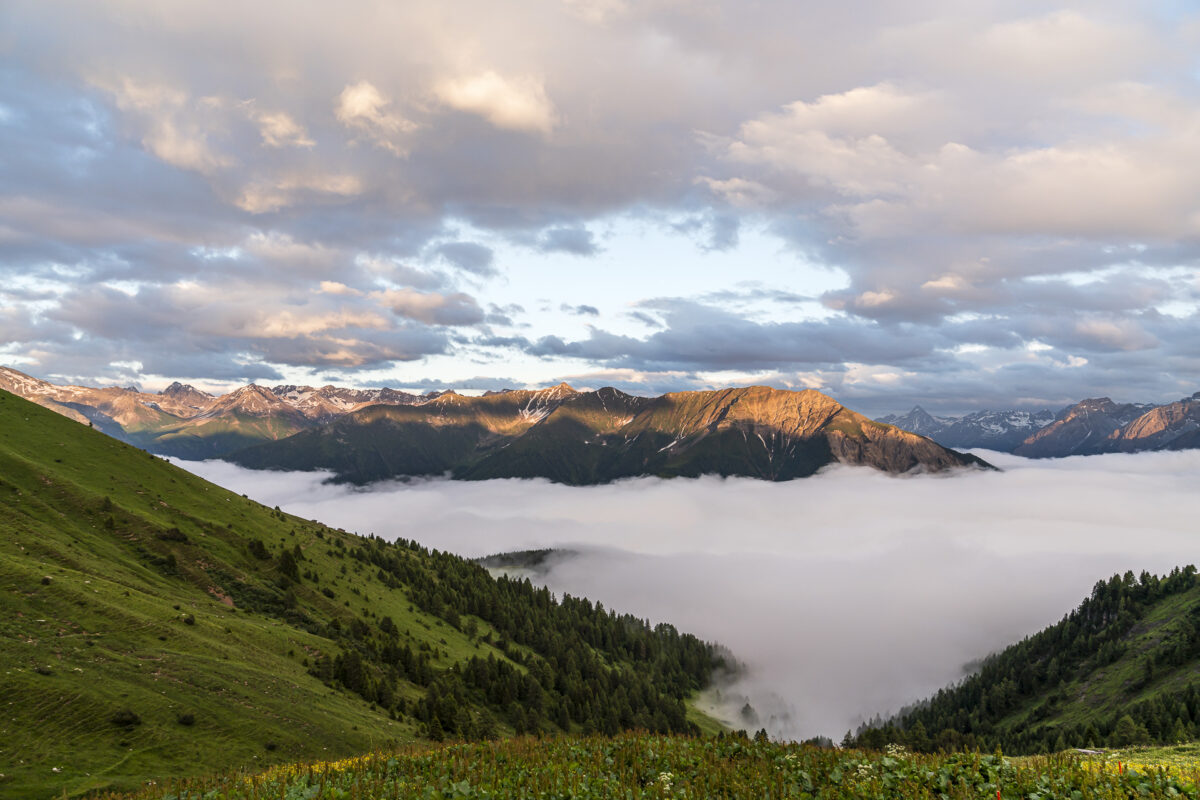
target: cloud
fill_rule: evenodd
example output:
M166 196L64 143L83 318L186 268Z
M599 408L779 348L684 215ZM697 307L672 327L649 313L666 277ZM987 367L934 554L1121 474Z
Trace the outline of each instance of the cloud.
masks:
M563 0L564 5L573 13L583 20L592 24L601 25L614 18L626 14L629 10L628 3L623 0Z
M434 89L436 96L449 107L481 116L497 127L511 130L550 133L558 123L556 110L546 94L543 81L533 77L505 78L490 69L479 73L441 81Z
M585 304L575 305L573 306L565 303L560 305L560 310L567 313L579 316L599 316L600 312L596 307Z
M315 143L308 135L304 127L285 112L277 111L273 112L258 112L256 116L263 142L267 147L288 147L313 148Z
M364 80L345 87L338 97L335 109L336 118L345 125L366 135L374 144L399 156L404 156L408 152L402 138L416 129L416 124L394 111L389 111L387 107L391 104L373 84Z
M1198 370L1195 269L1200 260L1200 93L1193 78L1197 15L1179 4L1161 15L1136 4L1019 3L978 8L932 1L827 5L708 3L604 0L512 4L504 13L472 0L451 14L438 5L350 2L337 17L303 14L282 0L237 4L223 0L165 15L149 0L80 4L65 16L46 3L13 0L0 6L0 28L22 32L8 43L0 79L0 150L22 154L0 165L0 269L5 279L46 280L61 294L104 285L168 287L183 280L216 287L245 278L269 296L304 297L324 279L365 292L399 287L451 296L468 285L493 339L544 341L546 354L511 368L532 382L554 372L626 369L713 384L741 378L816 384L875 403L885 389L913 401L938 389L965 401L990 384L989 405L1138 389L1147 400L1175 397ZM694 332L711 356L669 330L652 340L621 315L590 341L559 315L529 315L520 331L503 329L514 317L484 309L544 297L549 308L576 301L553 275L562 256L597 254L646 265L638 280L601 279L602 260L570 264L596 307L656 316L640 304L666 294L732 314L748 324L715 320L744 344L717 341L677 317L671 327ZM29 313L5 318L10 347L47 369L80 371L50 300ZM753 280L781 292L817 297L820 269L845 278L818 300L789 309L765 299L715 300L720 280ZM129 325L126 338L75 343L101 364L136 361L149 344ZM300 243L330 256L305 262L257 254L249 245L255 237ZM689 243L666 258L654 238L628 234L638 223L674 231ZM442 346L471 363L512 356L459 337ZM240 319L239 297L216 298L210 314ZM785 361L770 332L786 335L802 357ZM768 354L739 370L727 356L760 349ZM373 329L338 337L365 353ZM233 342L219 337L193 346L223 349ZM265 358L238 341L237 358ZM330 308L302 305L320 320Z
M231 374L280 374L276 367L245 365L247 360L304 368L323 366L363 369L445 353L450 345L446 332L429 326L471 324L482 319L482 312L470 297L377 292L366 294L340 283L325 281L310 291L269 295L270 288L254 281L232 279L219 286L187 281L166 286L142 286L130 292L110 287L86 287L64 295L55 308L44 313L47 320L75 334L47 353L55 371L64 371L71 359L53 352L59 348L84 353L108 350L123 356L112 360L138 360L156 375L170 376L171 358L177 358L191 370L190 377L221 377ZM212 369L212 374L197 374L198 364Z
M544 231L537 241L536 248L543 252L560 252L578 256L590 257L598 254L600 250L591 231L581 226L557 226Z
M375 291L370 296L392 310L395 314L429 324L458 326L465 325L473 325L483 321L484 315L474 298L462 293L444 294L429 292L420 292L407 289Z
M907 336L897 336L874 325L851 320L760 323L710 305L675 299L645 302L641 307L660 313L666 326L641 339L593 328L584 340L566 341L556 336L542 337L527 347L532 355L580 358L613 366L626 366L638 369L752 370L790 365L843 364L850 356L864 363L899 363L932 357L941 341L934 335L915 330L907 331ZM638 318L650 325L656 322L654 317Z
M860 721L928 696L962 676L964 666L1057 621L1088 595L1096 581L1125 570L1164 572L1195 560L1193 521L1200 508L1193 486L1200 477L1200 453L1190 452L1089 457L1036 462L985 452L1007 471L904 479L856 468L836 468L816 477L780 484L741 479L638 479L604 487L572 488L535 481L427 482L376 485L367 491L321 484L321 473L251 472L215 461L184 466L266 504L362 533L415 539L425 545L474 557L507 550L553 547L575 550L579 556L556 560L546 574L533 576L557 592L586 596L616 610L671 624L730 647L749 669L742 682L724 688L726 714L750 701L773 734L798 738L821 734L837 738Z
M203 174L211 174L234 163L231 158L214 150L209 141L209 127L219 119L215 113L221 102L218 98L192 98L185 91L161 84L145 83L126 76L116 81L99 83L113 95L117 108L136 117L143 131L141 141L146 150L168 164Z
M275 177L268 181L252 183L244 187L235 202L238 207L252 214L273 212L301 201L307 197L310 201L326 199L337 202L358 194L363 190L363 182L356 175L314 173L310 174L288 174Z
M438 245L434 251L440 257L451 264L463 270L482 276L487 276L497 274L494 265L494 254L491 249L473 242L457 241Z

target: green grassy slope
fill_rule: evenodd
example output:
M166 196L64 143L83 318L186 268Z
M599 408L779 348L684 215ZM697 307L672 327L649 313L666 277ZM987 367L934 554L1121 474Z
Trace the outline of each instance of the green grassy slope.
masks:
M1098 583L1090 597L1059 623L985 660L977 673L882 727L859 733L858 743L873 746L896 740L919 748L1002 747L1007 752L1045 752L1071 747L1124 747L1132 744L1165 743L1188 740L1200 735L1200 584L1195 567L1188 566L1163 577L1128 573Z
M688 730L682 700L700 686L718 661L712 649L665 626L653 628L568 597L558 602L524 582L492 580L481 567L446 554L354 536L273 510L221 489L144 452L12 395L0 391L0 772L0 797L36 798L134 786L147 780L203 773L231 766L344 756L387 744L441 736L488 736L523 730L594 730L638 726ZM588 704L589 694L623 701Z

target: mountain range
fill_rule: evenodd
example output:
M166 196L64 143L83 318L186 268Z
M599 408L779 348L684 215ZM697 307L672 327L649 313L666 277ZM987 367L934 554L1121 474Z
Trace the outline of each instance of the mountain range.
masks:
M895 473L917 470L937 471L966 466L988 466L978 459L951 451L924 437L867 419L815 390L795 392L759 387L676 393L650 398L634 396L609 388L584 393L564 384L539 391L516 390L472 398L449 392L420 405L368 407L280 441L265 442L229 455L226 459L254 469L331 469L340 480L361 484L400 476L449 474L458 479L540 478L579 486L644 475L668 477L711 474L785 480L807 476L832 463L867 465Z
M131 389L58 386L0 367L0 387L153 452L187 458L223 458L248 467L266 469L333 470L338 480L361 484L389 478L448 474L461 479L541 477L568 484L594 484L640 475L689 476L712 474L782 480L807 476L830 464L868 465L893 473L987 465L977 458L953 452L928 439L863 417L815 390L795 392L759 387L675 393L652 398L629 395L611 387L582 393L565 384L541 390L511 390L470 397L451 392L414 395L389 389L359 390L324 387L248 385L217 398L176 382L157 395Z
M177 382L158 393L115 387L61 386L0 366L0 387L151 452L189 459L224 458L249 467L273 469L328 469L340 480L357 483L408 476L449 474L458 479L540 477L571 484L601 483L637 475L686 476L717 474L784 480L808 475L831 463L867 465L895 473L916 469L934 471L983 462L953 451L980 447L1035 458L1200 447L1200 393L1169 404L1116 403L1107 398L1088 399L1064 409L982 411L956 417L935 416L918 407L871 421L815 391L792 392L761 386L640 397L611 388L581 392L565 384L541 390L509 390L468 397L451 391L415 394L397 390L250 384L218 397Z
M917 405L908 414L883 416L877 420L930 438L945 446L965 449L982 448L1005 452L1011 452L1037 431L1054 422L1056 414L1050 410L1026 411L981 411L957 417L949 416L933 416Z
M0 388L155 453L189 459L218 458L259 441L280 439L322 424L350 412L375 404L405 404L422 402L437 395L419 396L386 388L362 390L330 386L318 387L283 385L266 388L251 384L217 397L176 381L158 394L144 393L135 388L98 388L48 383L7 367L0 367Z
M983 411L956 417L936 417L917 406L904 415L888 415L878 420L928 437L947 447L967 449L981 448L1013 453L1030 458L1060 457L1108 453L1190 449L1200 447L1200 391L1190 397L1162 405L1139 403L1118 404L1108 398L1087 399L1056 412L1046 409L1034 411Z

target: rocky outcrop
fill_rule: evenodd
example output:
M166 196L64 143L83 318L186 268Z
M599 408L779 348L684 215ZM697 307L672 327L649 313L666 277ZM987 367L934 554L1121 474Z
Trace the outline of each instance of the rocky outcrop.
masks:
M1153 407L1142 404L1117 404L1108 397L1085 400L1063 411L1055 422L1038 431L1013 451L1018 455L1035 458L1096 454L1115 451L1113 440L1118 431Z

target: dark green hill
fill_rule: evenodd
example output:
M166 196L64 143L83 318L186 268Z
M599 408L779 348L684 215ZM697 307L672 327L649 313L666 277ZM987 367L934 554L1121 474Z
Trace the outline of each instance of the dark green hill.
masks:
M557 599L523 581L491 578L482 567L449 554L357 536L281 513L219 488L160 459L5 392L0 392L0 707L0 797L36 798L122 787L234 766L344 756L389 743L446 737L480 738L526 731L693 730L698 717L683 704L721 664L715 649L666 625L654 626L571 597Z
M1200 736L1200 584L1195 567L1189 566L1164 577L1129 572L1097 583L1090 597L1058 623L986 659L974 675L882 725L858 732L857 743L867 747L896 741L919 749L1001 748L1006 752L1021 753L1059 751L1067 747L1123 747L1131 744L1172 743Z
M917 470L937 471L969 465L989 466L975 457L948 450L930 440L865 418L816 391L791 392L759 387L668 394L655 398L634 397L610 388L580 393L562 384L551 389L466 397L450 393L418 406L366 408L328 424L278 441L261 443L226 457L237 464L258 469L332 470L338 480L361 484L397 477L449 473L459 479L542 478L575 485L598 484L632 476L689 477L710 474L784 480L807 476L832 463L870 466L895 473Z

